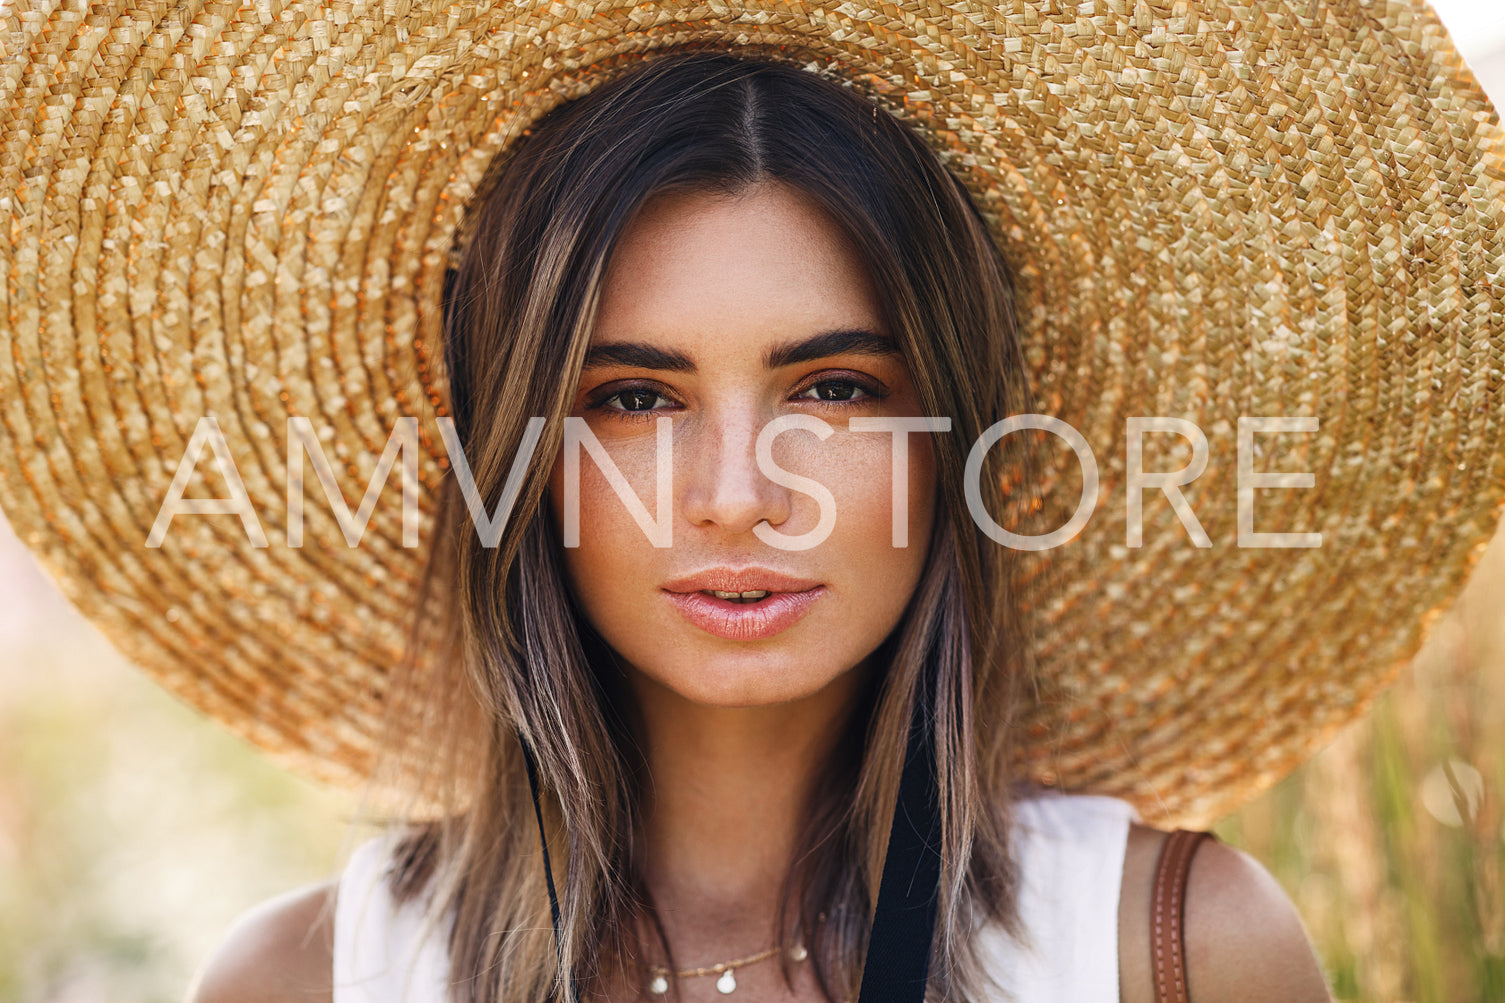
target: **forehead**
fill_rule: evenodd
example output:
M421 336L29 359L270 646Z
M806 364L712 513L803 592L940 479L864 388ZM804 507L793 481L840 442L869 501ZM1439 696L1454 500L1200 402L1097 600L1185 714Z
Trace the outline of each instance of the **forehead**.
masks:
M622 339L672 341L691 350L762 349L766 344L817 331L844 328L882 329L879 304L861 259L841 228L805 196L778 183L763 183L736 194L678 193L661 196L648 203L620 238L609 265L592 342Z

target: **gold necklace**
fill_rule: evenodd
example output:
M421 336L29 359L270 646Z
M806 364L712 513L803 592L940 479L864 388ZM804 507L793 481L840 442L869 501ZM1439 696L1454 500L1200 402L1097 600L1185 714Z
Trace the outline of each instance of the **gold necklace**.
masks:
M756 954L704 967L676 970L654 965L645 966L651 977L649 985L650 992L659 996L667 994L670 984L670 977L677 979L717 975L716 988L722 995L729 995L737 989L735 970L768 959L780 953L782 947L774 946ZM797 943L787 951L792 962L803 962L809 955L804 945Z

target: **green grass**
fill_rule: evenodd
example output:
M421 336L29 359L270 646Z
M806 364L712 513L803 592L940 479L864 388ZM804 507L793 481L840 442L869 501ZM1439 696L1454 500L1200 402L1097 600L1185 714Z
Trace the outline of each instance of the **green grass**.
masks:
M1219 834L1263 860L1291 894L1309 927L1337 999L1413 1003L1500 1003L1505 997L1505 814L1500 801L1505 770L1505 648L1505 541L1496 541L1469 588L1406 672L1376 703L1369 714L1295 773L1216 827Z

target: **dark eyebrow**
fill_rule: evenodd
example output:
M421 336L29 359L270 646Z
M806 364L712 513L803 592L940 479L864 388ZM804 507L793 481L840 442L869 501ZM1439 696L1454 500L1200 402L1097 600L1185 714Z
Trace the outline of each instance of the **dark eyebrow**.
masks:
M583 368L613 366L694 373L696 368L692 360L682 353L664 350L645 343L623 342L610 342L589 347L584 358Z
M896 344L890 337L864 329L839 329L818 334L803 340L776 346L764 355L764 366L770 369L813 361L835 355L852 354L882 358L895 357L901 354Z
M842 354L853 354L884 358L898 356L901 352L890 337L864 329L838 329L817 334L805 339L776 346L765 353L763 361L766 368L773 369ZM688 373L697 371L694 362L683 353L665 350L645 343L633 342L610 342L591 346L587 351L582 368L616 366Z

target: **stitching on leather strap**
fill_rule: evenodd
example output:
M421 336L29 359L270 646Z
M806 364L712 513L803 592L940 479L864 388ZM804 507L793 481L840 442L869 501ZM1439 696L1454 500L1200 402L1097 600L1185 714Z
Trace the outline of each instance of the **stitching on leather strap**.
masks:
M1156 1003L1189 1003L1185 965L1183 921L1186 884L1193 855L1204 839L1215 838L1210 832L1177 829L1169 835L1162 849L1156 872L1152 900L1152 960Z
M1169 835L1163 845L1156 873L1152 903L1153 961L1156 1003L1169 1003L1173 998L1167 983L1171 975L1169 968L1174 962L1166 956L1174 950L1167 944L1168 902L1167 884L1172 878L1175 868L1170 864L1180 842L1178 830Z

